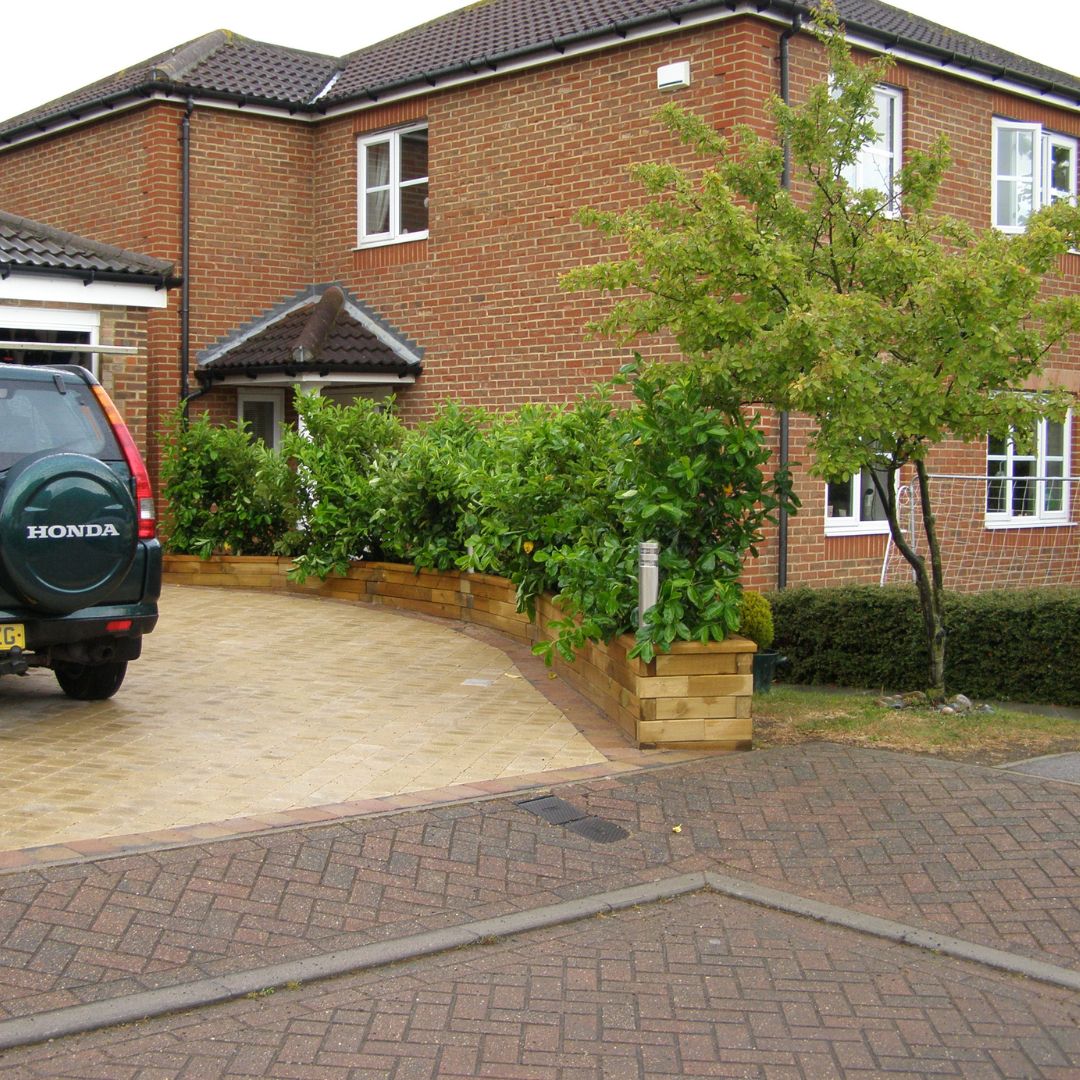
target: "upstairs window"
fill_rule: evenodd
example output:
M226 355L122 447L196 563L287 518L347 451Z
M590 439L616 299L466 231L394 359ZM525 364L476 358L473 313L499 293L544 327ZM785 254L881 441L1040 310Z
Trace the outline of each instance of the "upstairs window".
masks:
M1071 417L1064 422L1042 420L1037 423L1033 445L1022 452L1012 439L989 437L987 445L987 478L986 525L1033 525L1068 521L1068 484Z
M358 146L359 206L359 247L424 239L428 234L428 130L425 124L377 134L360 139Z
M900 210L897 174L901 166L901 120L902 92L896 89L880 86L875 88L875 103L877 114L874 121L875 133L873 140L863 146L855 163L844 170L843 179L855 190L873 189L881 192L887 201L884 213L890 217L899 217Z
M1038 124L994 119L993 126L993 166L992 219L995 226L1005 232L1018 233L1023 231L1032 214L1044 206L1060 200L1075 200L1077 171L1077 139L1047 132Z

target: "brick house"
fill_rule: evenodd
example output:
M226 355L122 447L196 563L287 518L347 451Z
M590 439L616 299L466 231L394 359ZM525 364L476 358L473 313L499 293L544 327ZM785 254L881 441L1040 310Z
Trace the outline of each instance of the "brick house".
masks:
M154 424L187 391L220 420L243 417L270 441L288 414L294 385L342 398L395 392L405 418L423 417L444 397L495 407L572 398L618 370L628 351L582 335L604 301L560 290L560 274L605 252L596 236L572 220L581 205L618 208L637 196L626 166L681 155L653 116L671 98L723 129L741 121L768 130L767 99L786 82L794 102L826 74L822 49L794 20L809 9L785 0L748 5L696 0L487 0L338 59L214 32L0 125L0 208L176 264L184 283L167 306L146 311L145 443L155 466ZM1080 131L1080 80L872 0L838 0L852 46L897 59L879 96L881 134L860 164L861 182L886 184L905 154L946 133L954 158L939 206L979 227L1020 230L1029 210L1050 199L1076 197ZM1010 444L946 445L931 463L942 487L949 581L956 587L1080 582L1079 493L1069 479L1080 448L1080 425L1042 425L1036 454L1024 458ZM786 554L770 536L747 579L758 586L876 580L902 572L863 477L828 487L802 473L797 485L804 509L790 521ZM1051 379L1080 391L1080 348L1050 362ZM1080 289L1080 254L1064 258L1055 288ZM809 426L792 418L790 457L800 461ZM672 355L660 340L643 350L654 356Z

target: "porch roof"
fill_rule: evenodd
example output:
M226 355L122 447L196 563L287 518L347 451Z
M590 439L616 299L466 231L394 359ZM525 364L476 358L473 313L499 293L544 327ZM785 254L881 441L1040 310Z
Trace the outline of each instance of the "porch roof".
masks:
M385 377L387 383L414 378L422 372L422 350L345 291L339 284L313 286L256 319L200 355L197 376L204 384L235 377L285 376L350 374Z

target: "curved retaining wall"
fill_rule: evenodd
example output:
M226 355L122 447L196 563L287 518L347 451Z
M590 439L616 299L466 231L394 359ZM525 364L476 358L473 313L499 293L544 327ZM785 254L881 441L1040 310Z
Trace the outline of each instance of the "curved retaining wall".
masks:
M740 636L709 645L681 642L648 664L627 655L635 640L626 634L605 645L588 643L570 664L556 657L555 670L615 723L639 746L704 747L719 749L749 749L752 744L752 658L757 646ZM165 581L172 584L263 589L373 604L486 626L531 644L551 637L545 627L562 615L547 596L539 598L535 622L516 610L514 585L505 579L487 575L417 570L406 564L356 563L345 576L300 583L288 580L291 559L270 557L215 556L205 561L193 556L165 556Z

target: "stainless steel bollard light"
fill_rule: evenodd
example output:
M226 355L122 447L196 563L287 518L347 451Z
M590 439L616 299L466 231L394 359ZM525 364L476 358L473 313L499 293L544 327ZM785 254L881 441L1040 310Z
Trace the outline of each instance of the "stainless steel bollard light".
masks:
M659 577L658 560L660 545L654 541L639 542L639 559L638 574L639 582L638 625L643 626L646 612L656 604L658 597Z

